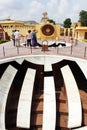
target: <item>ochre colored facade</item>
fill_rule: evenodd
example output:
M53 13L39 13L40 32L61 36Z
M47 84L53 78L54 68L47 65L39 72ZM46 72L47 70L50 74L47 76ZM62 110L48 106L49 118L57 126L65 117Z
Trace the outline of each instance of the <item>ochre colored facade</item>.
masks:
M82 22L77 22L79 23L74 23L73 26L73 31L74 39L81 40L79 41L86 40L87 40L87 27L86 26L82 26L81 23Z
M50 23L44 23L46 24L43 23L41 24L36 25L36 29L38 32L37 33L38 39L44 40L48 39L46 40L54 40L59 38L60 36L60 25L54 25ZM55 31L52 31L52 27L53 29ZM44 29L44 33L43 30L42 29ZM47 34L46 32L47 30ZM46 27L46 28L45 29L45 27Z
M0 23L2 26L5 32L7 32L10 37L12 33L12 30L19 30L21 35L25 36L28 30L30 29L31 30L35 29L35 25L33 24L25 24L24 22L16 21L8 19L7 19L3 21L0 21Z
M27 23L19 21L15 21L15 20L8 19L1 21L0 20L0 24L3 28L5 32L7 32L10 37L11 37L12 31L13 30L19 30L21 35L25 37L28 30L34 31L33 30L35 29L37 32L37 38L41 40L58 40L62 34L62 36L74 37L73 38L73 39L82 40L83 40L87 39L87 27L85 27L81 26L81 23L80 22L74 23L72 27L70 28L64 28L60 26L62 25L54 24L49 22L49 19L47 15L47 12L45 12L44 11L43 16L41 19L40 23Z
M45 15L39 24L34 23L36 24L32 23L31 25L31 23L27 23L19 21L15 21L10 19L7 19L3 21L0 21L0 23L2 26L5 32L7 32L10 37L11 37L12 31L13 30L19 30L20 34L25 37L28 30L34 31L33 30L35 29L37 32L37 38L41 40L47 40L45 39L49 40L47 39L52 40L59 39L60 35L60 25L51 23L50 24L47 20ZM46 32L46 36L43 32L42 29L45 25L47 25L46 28L44 28ZM44 22L44 18L45 16L45 20ZM52 31L53 28L53 33Z

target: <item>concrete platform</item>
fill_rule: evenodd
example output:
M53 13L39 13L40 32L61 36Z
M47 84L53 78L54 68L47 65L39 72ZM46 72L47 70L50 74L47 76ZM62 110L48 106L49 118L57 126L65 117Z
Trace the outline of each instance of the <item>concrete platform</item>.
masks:
M48 47L48 51L41 51L42 49L42 47L34 47L36 48L32 47L33 48L22 46L18 47L14 47L12 41L8 42L9 43L0 44L0 59L2 59L15 56L30 55L65 55L75 57L87 59L87 44L83 42L78 41L78 44L74 43L76 42L70 43L70 42L68 37L61 37L59 42L61 41L63 44L66 40L66 43L68 43L70 44L66 46L68 47L63 46L65 47ZM22 40L21 43L24 43Z
M19 86L15 83L18 82L21 88L22 86L23 88L22 83L24 78L25 70L27 62L29 62L34 63L31 65L30 63L31 69L33 64L39 65L43 65L44 66L44 70L37 67L38 72L40 71L37 76L37 79L35 76L34 90L34 94L32 98L32 102L31 107L32 108L31 115L30 119L27 122L27 126L29 125L30 126L30 130L32 130L36 128L37 130L41 130L43 125L43 111L44 99L46 102L46 95L44 98L44 87L47 87L45 94L50 85L44 84L45 85L43 88L43 83L41 84L39 80L41 76L42 78L41 82L43 82L43 78L49 78L49 82L52 75L54 77L50 83L54 80L55 94L56 97L52 103L53 103L53 106L52 111L54 111L54 113L53 118L51 114L51 119L53 119L52 126L53 127L50 128L55 129L54 127L56 127L56 129L60 129L61 126L61 130L68 130L68 114L67 99L68 101L66 94L64 94L63 88L64 88L63 84L63 80L60 73L59 74L58 80L55 79L53 74L55 73L55 76L57 73L56 69L54 73L54 71L52 67L52 64L56 64L56 67L58 70L59 73L61 68L62 67L66 65L61 62L61 61L66 60L68 60L63 62L65 62L70 61L70 62L73 61L78 65L77 68L79 71L75 73L76 67L75 69L75 65L73 69L73 63L71 69L74 71L73 76L75 76L75 79L78 85L81 99L83 111L84 111L83 116L83 125L87 125L87 100L87 87L86 89L87 83L86 81L87 77L87 57L86 53L84 56L84 52L85 48L87 45L84 43L79 42L77 45L73 44L73 48L70 47L70 46L66 48L64 47L60 48L50 47L48 51L44 52L40 50L43 48L39 47L33 48L32 49L24 46L20 46L19 48L13 46L12 41L11 42L0 45L0 64L4 64L4 63L12 61L17 61L15 62L19 63L19 71L21 71L23 72L22 79L19 80L18 76L17 76L13 85L14 89L17 85L17 91L18 87ZM11 109L8 109L8 110L9 120L12 119L10 125L10 121L7 122L5 122L9 124L3 124L4 126L3 128L6 126L8 130L10 129L14 130L23 129L20 127L23 127L22 125L18 125L18 127L15 125L17 113L16 112L18 108L17 105L19 98L20 90L19 92L17 96L16 96L14 92L12 90L11 97L14 96L14 99L17 100L15 104L15 106L11 106ZM45 107L44 109L48 111L48 117L50 123L52 121L49 119L51 111L50 113L50 110L49 112L45 101ZM25 66L22 66L25 60L26 62L27 60L26 64L23 65ZM55 108L55 99L56 101L56 110L54 110ZM3 53L3 48L4 46L5 53ZM39 89L38 87L38 83L40 83ZM24 126L24 129L26 130L28 129ZM56 120L55 117L55 112L56 114ZM48 125L46 124L46 122L44 126ZM10 96L9 94L9 98L10 100ZM22 73L18 73L21 74L22 74ZM8 120L8 117L6 117L7 118ZM45 116L44 119L45 121ZM39 78L38 76L39 74ZM12 114L11 112L12 110ZM10 111L10 115L9 113Z

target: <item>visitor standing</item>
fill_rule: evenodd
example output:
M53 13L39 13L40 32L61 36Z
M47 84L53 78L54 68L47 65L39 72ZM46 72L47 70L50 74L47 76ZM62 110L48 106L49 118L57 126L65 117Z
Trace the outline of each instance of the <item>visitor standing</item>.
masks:
M16 46L20 46L20 35L19 30L15 30L15 34L14 32L15 38L15 42Z
M27 46L29 46L30 45L31 47L31 41L32 37L31 30L28 30L28 34L27 32L26 37Z
M36 30L33 30L32 35L32 46L35 46L33 47L37 46L37 41Z
M15 47L15 33L14 35L15 31L13 29L12 34L12 38L13 44Z

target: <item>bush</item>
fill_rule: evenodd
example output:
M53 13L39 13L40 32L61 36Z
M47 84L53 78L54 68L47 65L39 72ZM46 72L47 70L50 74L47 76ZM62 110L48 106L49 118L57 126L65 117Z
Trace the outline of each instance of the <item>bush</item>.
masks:
M0 44L2 44L8 42L10 40L0 40Z

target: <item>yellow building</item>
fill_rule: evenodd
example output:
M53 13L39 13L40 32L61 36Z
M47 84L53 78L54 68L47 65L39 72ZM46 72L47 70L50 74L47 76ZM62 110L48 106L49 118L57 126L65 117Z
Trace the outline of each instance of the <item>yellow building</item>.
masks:
M21 35L24 36L26 36L27 31L29 30L33 31L35 28L37 31L37 38L43 40L48 39L52 40L57 39L60 37L60 25L56 24L55 25L52 23L48 22L47 12L44 12L43 15L42 19L41 17L41 22L37 24L38 23L27 23L19 21L11 20L10 18L2 21L0 21L0 23L2 26L5 32L7 32L10 37L11 37L12 31L13 30L19 30Z
M69 37L71 36L75 39L79 40L83 40L87 39L87 27L82 26L80 22L74 23L72 27L73 28L62 28L61 25L55 24L49 22L49 19L47 15L47 12L44 12L42 17L40 23L27 23L20 21L12 20L9 18L5 20L1 21L0 20L0 24L3 28L5 32L7 32L10 37L11 37L12 31L13 30L19 30L21 35L25 37L28 30L34 31L32 30L36 29L37 31L37 38L43 40L53 40L57 39L56 40L60 38L60 35L69 36Z
M46 24L42 23L44 24L39 24L36 26L36 30L38 30L37 34L38 38L42 40L47 40L45 39L50 40L54 40L59 38L60 36L60 26L58 25L54 25L50 23L44 23Z
M86 39L87 41L87 27L86 26L82 26L81 23L82 22L77 22L79 23L74 23L73 26L73 31L74 39L81 40L81 41Z
M30 29L31 30L35 29L35 24L25 24L24 22L12 20L11 19L7 19L3 21L0 21L0 23L2 26L5 32L7 32L10 37L12 33L12 30L19 30L21 34L21 35L25 36L28 30Z

